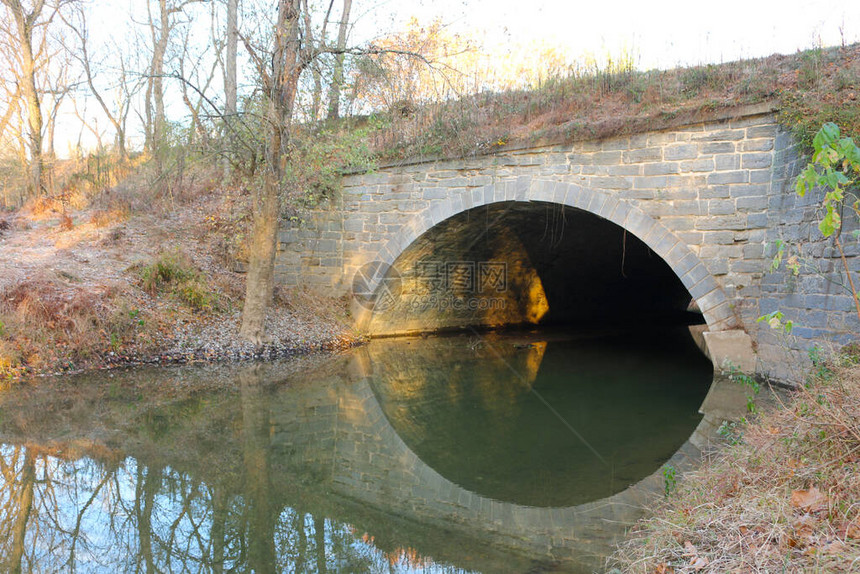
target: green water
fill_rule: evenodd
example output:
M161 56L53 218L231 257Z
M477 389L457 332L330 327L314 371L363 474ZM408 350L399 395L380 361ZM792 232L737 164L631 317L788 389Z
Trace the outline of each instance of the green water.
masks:
M580 336L567 331L381 340L342 355L257 364L148 369L32 383L0 394L0 572L576 572L592 570L623 529L575 506L619 493L652 474L683 445L701 419L697 411L712 380L712 370L683 330L665 329L637 337L632 333Z
M373 385L387 418L410 448L428 465L463 488L498 500L540 507L569 506L609 496L653 473L683 444L702 418L697 411L713 378L712 367L693 346L687 331L666 330L637 340L627 333L585 339L561 333L511 337L486 337L477 345L462 336L436 340L432 347L419 341L405 348L402 341L378 342L380 356ZM425 368L436 356L441 359L439 368Z

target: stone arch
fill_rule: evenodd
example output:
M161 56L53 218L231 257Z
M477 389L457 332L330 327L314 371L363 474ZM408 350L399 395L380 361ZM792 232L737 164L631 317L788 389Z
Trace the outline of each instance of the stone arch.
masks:
M595 190L572 183L521 176L516 179L478 187L454 194L443 200L436 201L416 215L393 236L376 254L376 259L390 265L417 239L433 227L453 216L470 209L503 202L543 202L572 207L595 215L616 224L638 238L668 264L698 305L711 332L737 329L738 321L731 305L723 290L695 253L669 229L630 202L603 191ZM358 308L356 317L359 328L368 325L373 312Z

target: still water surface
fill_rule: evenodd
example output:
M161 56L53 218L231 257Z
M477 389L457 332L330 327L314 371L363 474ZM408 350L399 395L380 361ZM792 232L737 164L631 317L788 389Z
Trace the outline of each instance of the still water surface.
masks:
M688 439L701 420L698 409L713 379L712 367L697 350L685 330L666 329L635 338L631 333L578 335L567 331L381 340L342 355L263 364L145 369L31 384L0 394L0 570L7 572L578 572L598 565L627 520L635 519L627 488L654 474Z

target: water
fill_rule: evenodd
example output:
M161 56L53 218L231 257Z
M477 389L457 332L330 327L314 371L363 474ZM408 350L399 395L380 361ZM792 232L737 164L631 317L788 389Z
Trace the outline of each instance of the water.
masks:
M597 567L627 524L641 515L640 504L661 487L660 468L670 457L675 465L696 451L687 440L701 424L699 409L714 375L684 330L664 329L637 338L630 333L580 336L566 331L381 340L343 355L264 364L144 369L33 384L0 394L0 570L32 572L578 572Z

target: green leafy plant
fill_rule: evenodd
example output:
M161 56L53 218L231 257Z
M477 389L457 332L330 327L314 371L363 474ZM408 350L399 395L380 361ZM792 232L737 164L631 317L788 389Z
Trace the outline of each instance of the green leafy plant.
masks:
M759 323L766 322L770 328L783 331L785 335L789 335L793 329L794 325L793 321L785 319L785 315L780 311L775 311L758 317L757 322Z
M144 327L145 323L144 319L140 317L140 309L133 309L129 311L129 318L139 326Z
M814 344L808 351L808 356L811 362L813 369L810 375L812 381L830 382L834 373L827 361L821 348Z
M835 123L829 122L824 124L813 139L814 152L811 161L796 180L796 193L802 197L812 190L819 187L824 189L825 193L821 203L823 214L819 222L818 227L824 237L832 237L840 256L848 283L848 288L854 300L858 320L860 320L860 298L842 244L843 213L847 206L860 218L860 198L857 194L858 182L860 175L860 150L851 137L844 137ZM853 231L854 240L859 238L860 231Z
M664 485L664 492L667 497L676 489L677 483L677 469L671 464L667 464L663 466L662 470Z
M741 444L743 441L743 426L736 422L732 421L723 421L716 433L723 438L728 444L732 445Z
M760 383L752 376L740 372L735 365L727 362L725 366L729 379L736 383L743 385L746 389L747 407L747 411L753 414L757 412L755 400L756 396L760 393L761 387Z
M115 352L119 351L121 347L122 341L121 337L115 333L110 333L110 341L111 349Z

